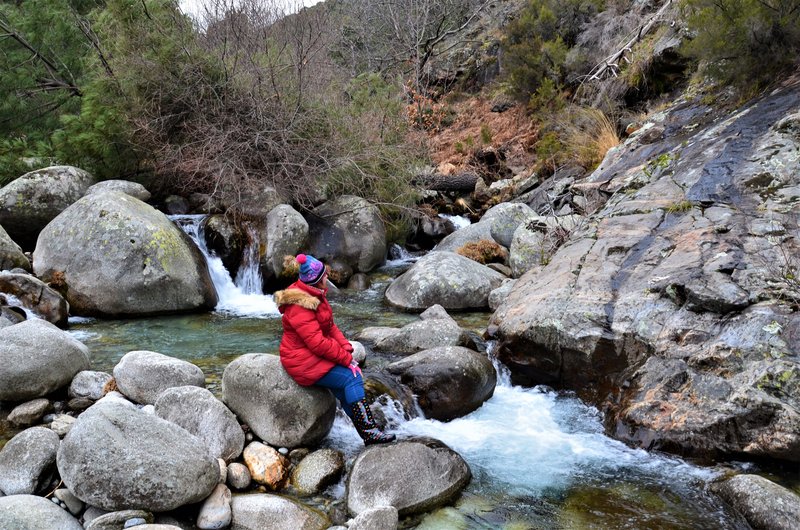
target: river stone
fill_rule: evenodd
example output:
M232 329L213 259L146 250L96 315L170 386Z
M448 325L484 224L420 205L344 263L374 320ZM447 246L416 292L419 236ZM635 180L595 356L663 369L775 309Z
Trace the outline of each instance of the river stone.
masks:
M490 292L502 283L504 276L472 260L451 252L431 252L420 259L408 270L391 283L385 294L387 302L402 309L414 311L422 311L435 304L439 304L448 310L471 309L479 309L488 307L488 297Z
M205 387L205 377L201 369L194 364L159 353L148 351L133 351L125 354L114 368L113 373L118 388L124 395L141 404L154 404L162 392L170 388L186 386Z
M54 166L27 173L0 189L0 223L11 237L15 241L25 250L33 249L36 244L37 237L44 227L64 210L83 196L86 191L96 180L88 173L78 168L67 166Z
M234 462L228 465L228 473L227 482L230 487L237 490L244 490L250 486L252 479L250 472L246 465Z
M430 318L411 323L404 326L391 335L377 341L374 348L376 351L387 352L404 355L413 354L431 348L443 346L460 346L466 344L468 340L468 336L453 319L448 316L444 318Z
M366 327L357 332L354 336L356 340L370 344L375 344L381 340L396 334L399 330L399 328L380 326L382 327Z
M357 515L349 526L349 530L397 530L399 521L398 511L394 506L383 506L365 510Z
M72 313L80 315L112 317L152 315L213 308L217 302L216 292L203 256L187 235L163 214L145 203L121 192L107 191L86 196L65 210L42 231L33 255L34 269L37 276L47 282L56 282L62 285Z
M482 240L494 241L491 235L491 222L479 222L457 230L444 238L434 247L433 251L444 251L455 252L468 243L476 243Z
M51 406L50 400L44 398L40 398L19 405L12 410L6 419L15 426L26 427L33 425L42 419L42 418Z
M0 451L0 488L6 495L31 494L37 493L47 486L52 477L56 456L60 441L57 435L48 429L41 427L32 427L21 432L12 438Z
M73 399L78 398L86 398L96 401L102 398L105 394L106 385L112 380L112 376L105 372L86 370L75 375L68 389L68 396Z
M314 452L302 459L292 472L291 483L300 495L312 495L322 492L325 488L334 483L339 479L344 470L344 458L341 452L329 448L325 448Z
M150 192L141 184L124 180L106 180L93 185L87 189L86 194L100 193L108 191L117 191L131 196L141 201L146 202L150 200L151 196Z
M525 204L519 203L501 203L487 211L480 222L491 222L490 231L492 237L494 241L507 248L511 246L516 229L521 225L531 221L535 220L539 217L534 210Z
M515 231L509 251L509 265L511 269L513 278L518 278L530 270L535 270L547 264L555 251L555 247L547 238L545 232L531 228L525 224L521 224Z
M0 329L8 327L17 324L26 320L26 315L23 309L15 307L0 306Z
M517 280L513 279L507 279L497 288L490 292L488 301L490 310L494 311L500 306L511 291Z
M11 495L4 497L0 497L0 528L11 530L42 530L46 529L71 530L83 530L82 525L71 515L49 500L42 497L30 495Z
M238 357L225 368L222 380L223 402L260 438L270 445L278 447L295 447L307 445L315 445L326 437L332 426L335 415L336 401L330 391L317 387L301 387L284 370L277 355L261 354L248 354Z
M243 231L243 227L233 217L221 214L215 214L205 218L201 225L201 232L208 249L219 257L231 276L235 278L241 264L244 248L247 243L248 237Z
M135 520L140 520L144 524L148 524L154 522L154 515L148 511L142 510L121 510L106 513L92 519L86 527L86 530L122 530L128 521Z
M313 215L309 217L310 253L323 261L341 260L351 266L354 272L368 272L383 263L387 252L386 233L378 208L360 197L344 195L321 205L313 210Z
M12 295L27 309L31 311L41 318L63 329L68 327L69 306L66 300L56 291L40 280L28 274L21 274L3 271L0 275L0 293L6 293Z
M237 458L242 452L244 445L244 434L234 414L208 390L194 386L182 386L168 389L162 392L155 403L155 414L182 427L202 440L206 445L211 455L229 462Z
M60 488L54 491L54 496L64 504L72 515L77 516L83 511L84 503L70 492L68 488Z
M28 271L32 270L30 262L23 252L20 246L15 242L11 238L4 229L0 225L0 270L8 270L16 268L20 268Z
M234 495L231 502L232 512L232 523L231 530L280 530L291 529L314 530L326 530L330 525L330 520L324 515L309 507L277 495L267 494L249 494L245 495Z
M253 481L265 485L273 490L280 490L284 485L289 475L289 461L275 449L259 442L253 441L244 449L243 456L244 461L249 471Z
M59 414L50 422L49 427L52 431L60 437L64 437L72 428L77 419L67 414Z
M387 445L376 445L367 448L356 458L348 479L346 501L349 512L355 515L377 506L395 506L401 517L430 510L448 504L456 498L472 478L469 467L462 457L441 442L431 439L414 439Z
M69 384L78 371L89 369L89 349L68 333L59 329L54 325L41 319L33 319L0 329L0 401L16 401L27 400L45 396Z
M57 463L62 480L77 497L91 505L110 510L137 509L152 511L166 511L205 499L218 483L219 467L216 460L209 455L204 445L198 438L170 422L119 403L110 401L96 403L81 415L59 448Z
M196 523L197 528L204 530L214 530L226 528L230 525L232 519L231 502L231 492L225 485L219 484L201 506L198 515Z
M479 408L483 402L492 397L496 383L496 373L493 365L486 355L466 348L455 346L428 349L391 364L386 368L389 372L400 376L401 382L412 390L426 416L441 421L446 421L463 416Z
M711 489L742 514L754 529L775 530L796 530L800 521L800 496L788 489L760 476L743 474L711 485Z
M309 225L302 215L289 205L282 204L277 206L270 211L266 218L266 250L262 260L267 269L277 277L284 277L295 271L285 271L284 256L296 256L307 242L309 233Z

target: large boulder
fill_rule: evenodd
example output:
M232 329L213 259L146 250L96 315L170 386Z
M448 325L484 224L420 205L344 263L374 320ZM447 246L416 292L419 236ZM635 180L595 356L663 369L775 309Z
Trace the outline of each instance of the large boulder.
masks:
M292 485L300 495L312 495L320 493L328 486L336 482L343 473L345 466L344 457L339 451L329 448L325 448L306 455L292 471L291 480Z
M66 486L79 498L89 504L106 510L139 509L158 512L201 501L209 495L219 481L219 463L209 453L201 440L174 424L129 405L113 401L101 401L86 410L63 440L58 451L57 462L59 472Z
M0 225L0 270L8 270L16 268L20 268L28 271L32 270L30 262L23 252L20 246L15 242L11 238L4 229Z
M302 215L289 205L279 205L270 211L266 219L266 251L262 259L264 265L274 276L281 277L286 275L284 260L285 256L295 256L306 244L309 234L309 225Z
M0 490L7 495L30 494L38 493L48 486L55 470L56 455L60 441L58 435L46 427L32 427L21 432L12 438L0 451Z
M420 259L407 271L391 283L385 294L386 299L390 304L405 310L422 311L433 305L438 304L449 310L481 309L488 307L488 297L490 292L500 286L505 276L472 260L452 252L437 252L429 253Z
M374 350L406 355L441 346L461 346L467 344L469 340L467 333L442 309L443 314L438 318L429 318L408 324L388 336L381 338L375 342Z
M0 401L15 401L28 400L44 396L69 384L78 372L88 369L90 364L88 348L69 334L46 321L38 319L33 319L0 329Z
M125 354L114 368L113 373L118 389L126 396L141 404L154 404L162 392L170 388L186 386L205 387L205 377L201 369L194 364L159 353L148 351L133 351Z
M41 232L34 254L34 270L37 276L52 284L62 286L73 313L82 315L105 316L148 315L214 308L218 299L202 254L186 235L163 214L141 201L116 190L86 196L65 210Z
M56 291L40 280L28 274L21 274L4 271L0 271L0 292L12 295L20 302L22 306L31 311L41 318L61 328L68 327L69 306L65 299Z
M446 421L463 416L477 409L493 395L496 382L496 373L493 365L486 355L466 348L455 346L428 349L391 364L387 368L389 372L399 376L402 383L411 388L426 416L441 421Z
M367 272L382 264L385 259L387 248L385 227L376 206L359 197L345 195L325 203L316 208L308 218L310 235L309 250L312 255L327 262L337 259L352 267L354 272Z
M212 456L229 462L235 459L242 453L245 439L244 434L234 414L208 390L194 386L182 386L164 390L155 403L155 414L180 426L196 436L204 442Z
M141 184L134 182L123 180L106 180L93 185L87 189L86 194L99 193L107 191L116 191L124 193L133 197L141 201L146 202L150 200L151 196L150 192Z
M498 357L511 369L514 382L527 385L542 384L576 391L584 399L605 409L607 424L616 437L634 445L710 457L764 457L800 461L800 314L792 307L800 297L793 274L787 274L800 250L796 216L800 173L794 170L800 138L781 124L799 121L800 91L783 87L735 114L712 111L700 103L684 102L657 115L664 135L644 145L633 139L610 154L593 174L573 186L573 191L612 198L587 222L577 226L544 266L523 275L492 317L489 328L496 331Z
M483 240L493 241L491 230L492 224L490 220L485 222L482 221L459 229L449 235L443 239L435 246L433 250L455 252L468 243L476 243Z
M470 469L462 457L437 440L427 439L416 439L393 444L373 446L366 449L354 461L347 485L346 503L348 511L354 515L379 506L394 506L398 510L400 517L425 512L452 502L472 479Z
M317 387L301 387L283 369L278 356L266 354L247 354L239 357L225 368L222 381L223 401L242 421L249 425L253 432L268 444L278 447L293 447L314 445L322 440L332 428L337 403L330 391Z
M245 495L234 495L231 502L232 520L231 530L280 530L291 529L314 530L324 530L330 527L330 520L323 514L309 507L277 495L267 494L247 494Z
M490 231L493 240L507 248L510 247L516 230L519 226L536 219L539 217L534 210L525 204L519 203L502 203L487 211L480 222L491 222Z
M800 495L765 478L757 475L741 474L711 485L711 489L745 517L748 523L756 530L795 530L800 522Z
M34 249L38 235L42 229L64 210L83 196L86 191L96 180L88 173L78 168L67 166L54 166L30 172L16 179L0 190L0 223L14 240L26 250Z
M68 512L46 498L32 495L12 495L0 498L0 529L19 530L40 530L47 529L70 530L83 530L83 526Z

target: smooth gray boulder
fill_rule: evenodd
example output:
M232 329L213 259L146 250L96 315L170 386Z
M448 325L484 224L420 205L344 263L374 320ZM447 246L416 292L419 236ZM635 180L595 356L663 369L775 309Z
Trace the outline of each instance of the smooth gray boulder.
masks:
M314 530L326 530L330 525L330 521L325 515L311 508L277 495L267 494L248 494L244 495L234 495L231 502L232 512L232 521L231 530L282 530L291 529Z
M146 202L150 200L151 196L150 192L142 185L138 183L124 180L106 180L93 185L87 189L86 194L100 193L108 191L116 191L124 193L133 197L141 201Z
M293 447L314 445L322 440L331 429L335 415L336 401L330 391L317 387L301 387L284 370L277 355L261 354L245 354L231 362L224 370L222 381L223 402L263 440L274 447Z
M0 223L13 240L25 250L30 250L34 248L38 236L45 226L63 211L83 196L89 186L95 183L95 179L86 171L70 166L53 166L26 173L0 189Z
M0 395L0 401L15 401L28 400L44 396L69 384L78 372L88 369L90 364L88 348L69 334L46 321L38 319L31 319L11 326L0 328Z
M6 495L31 494L38 493L49 484L55 469L56 454L60 441L58 435L45 427L32 427L21 432L12 438L0 451L0 488Z
M278 205L270 211L266 218L266 250L262 260L267 269L274 275L278 277L283 277L287 275L284 263L284 256L296 256L307 242L309 234L309 225L302 215L289 205Z
M493 240L506 248L510 247L516 230L520 225L538 218L536 212L527 205L520 203L502 203L493 207L485 213L480 222L491 222L490 232Z
M392 305L408 311L422 311L435 304L439 304L448 310L482 309L488 307L488 298L491 291L499 287L505 277L483 265L453 252L441 252L435 251L428 254L421 258L407 271L392 282L386 291L385 298Z
M86 370L78 373L72 380L68 389L68 397L72 399L79 398L87 398L94 401L101 399L106 393L106 385L114 378L109 374L105 372Z
M400 517L425 512L450 503L458 496L471 479L471 471L462 457L441 442L431 439L416 439L389 444L368 447L355 460L348 479L346 499L348 512L355 515L378 506L392 506L397 508Z
M507 279L497 288L490 292L488 301L490 310L494 311L503 303L513 288L516 282L516 279Z
M328 263L336 259L348 264L356 272L368 272L383 263L387 252L386 233L378 208L360 197L344 195L316 207L308 218L310 239L310 254Z
M194 386L180 386L163 391L155 403L155 412L157 416L177 424L203 441L213 457L229 462L241 455L244 447L245 435L234 414L207 389Z
M32 270L30 262L23 252L20 246L15 242L11 238L4 229L0 225L0 270L8 270L16 268L20 268L28 271Z
M468 243L476 243L482 240L494 241L491 234L491 221L475 223L459 229L449 235L443 239L434 247L433 251L444 251L455 252Z
M493 365L486 355L463 347L450 346L428 349L391 364L386 369L391 373L400 376L400 381L412 390L426 416L441 421L446 421L463 416L477 409L493 395L496 382L496 373Z
M546 232L532 228L524 223L518 227L513 235L511 244L509 248L509 264L514 278L518 278L530 270L544 267L550 260L555 251L555 246L548 241Z
M321 492L328 486L336 482L344 471L345 464L343 454L331 448L326 448L313 452L302 459L294 469L291 476L291 484L300 495L313 495Z
M467 333L450 317L445 312L445 317L437 318L429 318L405 325L394 333L378 340L373 348L377 351L406 355L437 347L465 345L469 339Z
M68 303L59 293L37 278L31 275L2 271L0 275L0 293L12 294L25 309L29 310L41 318L63 329L68 328L69 307Z
M172 423L113 400L95 404L82 414L62 442L57 455L58 470L66 486L79 498L88 504L108 510L139 509L156 512L167 511L204 500L219 482L219 465L198 438Z
M69 513L46 498L32 495L12 495L0 498L0 528L11 530L42 530L46 529L71 530L83 530L83 526Z
M800 521L800 496L792 491L758 475L741 474L720 482L711 484L711 489L745 517L748 523L756 530L796 530Z
M133 351L125 354L114 368L113 373L118 389L127 397L141 404L154 404L163 391L175 387L188 386L205 387L205 377L201 369L194 364L159 353L148 351Z
M394 506L382 506L363 511L355 517L349 527L349 530L397 530L399 521L398 511Z
M80 315L110 317L163 314L208 309L216 306L217 296L202 254L186 235L162 213L138 199L117 191L107 191L85 196L68 208L42 230L33 255L35 273L41 280L61 284L72 313Z

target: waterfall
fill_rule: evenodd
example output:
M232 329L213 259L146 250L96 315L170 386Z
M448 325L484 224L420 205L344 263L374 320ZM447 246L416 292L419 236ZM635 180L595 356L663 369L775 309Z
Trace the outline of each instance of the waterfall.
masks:
M222 263L221 259L207 248L202 231L202 223L206 215L174 215L168 217L174 222L192 239L205 257L212 280L218 295L218 303L215 310L220 313L237 316L256 317L275 317L280 315L271 295L262 295L259 287L257 292L248 293L234 283L229 272Z
M257 230L252 223L247 222L243 224L247 237L247 245L242 253L242 260L235 281L235 285L240 288L243 293L250 294L262 294L262 282L260 264L260 243Z
M451 221L457 230L463 228L472 224L470 220L463 216L444 214L439 214L439 217L446 219Z

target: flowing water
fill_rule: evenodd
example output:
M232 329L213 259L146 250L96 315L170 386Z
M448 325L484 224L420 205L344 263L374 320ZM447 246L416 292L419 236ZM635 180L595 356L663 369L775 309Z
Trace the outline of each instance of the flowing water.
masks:
M691 528L742 529L749 527L704 490L721 471L699 467L676 458L633 449L604 435L600 413L569 394L543 389L512 386L505 367L496 364L499 379L493 397L474 413L447 423L429 420L391 400L382 401L382 410L391 430L401 437L426 436L438 438L458 452L469 463L474 479L454 506L404 522L405 528L436 529L527 529L576 528L687 529ZM114 321L72 318L70 333L87 344L92 354L92 369L110 371L124 353L134 350L151 350L191 361L205 370L208 387L219 396L219 382L225 366L239 355L251 352L277 353L281 330L279 315L271 296L247 292L233 283L218 258L209 255L208 262L220 298L214 313ZM383 292L389 283L416 258L405 254L371 275L372 287L362 292L332 290L329 295L338 324L348 336L367 326L401 326L418 318L392 309L383 304ZM341 410L324 445L335 447L352 459L364 446ZM454 314L462 327L479 332L488 320L489 313ZM182 216L174 220L199 242L200 217ZM372 353L365 374L368 378L394 358ZM340 502L344 494L343 482L328 490L328 500L318 500L319 505Z

